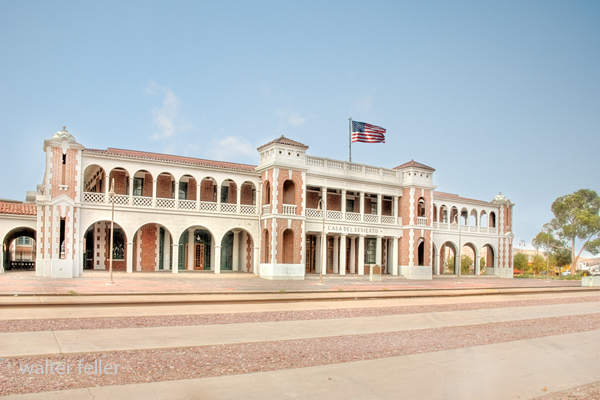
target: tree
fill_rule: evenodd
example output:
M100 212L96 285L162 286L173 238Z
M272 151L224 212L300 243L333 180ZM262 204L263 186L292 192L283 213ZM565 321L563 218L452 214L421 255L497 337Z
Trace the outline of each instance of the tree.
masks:
M446 273L454 273L454 257L452 256L450 256L446 258Z
M535 255L532 259L531 267L533 270L534 274L539 275L540 272L545 269L547 265L544 257L540 255Z
M468 255L462 255L461 258L461 273L464 274L468 274L470 273L470 269L473 263L473 262L472 258Z
M480 260L480 273L485 273L486 265L486 259L485 257L481 257Z
M556 231L560 238L571 242L571 256L572 260L571 273L574 274L578 260L583 250L588 251L594 255L600 254L600 198L596 191L588 189L580 189L572 194L563 196L556 199L552 204L551 209L555 217L550 223L554 231ZM584 242L576 256L575 246L576 240Z
M526 255L522 253L516 253L514 257L513 263L514 265L514 269L520 270L522 272L526 272L524 271L528 268L529 262L529 257Z

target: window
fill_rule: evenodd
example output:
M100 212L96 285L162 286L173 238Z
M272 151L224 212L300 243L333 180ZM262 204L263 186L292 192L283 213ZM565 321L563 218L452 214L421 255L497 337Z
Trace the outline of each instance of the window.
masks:
M371 214L376 215L377 213L377 202L373 202L371 199Z
M367 264L375 264L376 262L376 243L377 239L373 238L366 238L365 241L365 254L364 263Z
M143 196L143 187L144 179L142 178L134 178L133 183L133 195L136 196Z
M31 238L29 237L24 236L17 238L17 245L31 245Z
M354 212L354 200L352 199L346 199L346 212Z
M179 199L181 200L185 200L187 199L188 183L186 182L179 182Z

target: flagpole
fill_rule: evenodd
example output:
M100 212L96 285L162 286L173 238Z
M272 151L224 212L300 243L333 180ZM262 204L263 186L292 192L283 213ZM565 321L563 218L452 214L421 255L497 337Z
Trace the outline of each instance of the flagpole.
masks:
M349 118L349 162L352 162L351 157L351 152L352 134L352 118Z

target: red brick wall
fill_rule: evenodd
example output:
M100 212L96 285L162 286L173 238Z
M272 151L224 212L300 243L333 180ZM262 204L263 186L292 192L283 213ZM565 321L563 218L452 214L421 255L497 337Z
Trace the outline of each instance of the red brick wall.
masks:
M315 192L307 192L306 207L310 209L317 209L319 200L319 193Z
M170 175L163 174L158 176L157 181L157 198L174 198L174 195L172 193L172 180Z
M424 260L423 265L427 266L431 266L432 264L432 248L431 231L429 230L425 230L424 229L422 238L423 237L425 245L424 250Z
M114 178L114 190L116 194L123 195L127 194L127 179L128 179L126 171L120 170L113 170L110 174L110 178L111 185Z
M398 203L399 209L399 215L402 219L402 225L406 225L410 223L410 189L406 187L403 191L403 195L399 199ZM402 265L407 265L406 263Z
M327 193L327 210L336 211L341 211L341 201L342 197L341 194Z
M267 220L264 222L266 226L262 228L261 235L261 263L271 263L271 258L272 250L271 252L272 232L272 220Z
M62 149L59 147L53 147L51 150L52 157L51 164L51 177L50 181L51 187L51 195L53 199L61 195L66 195L75 200L76 180L76 167L77 162L76 158L77 154L77 150L67 149L66 156L66 163L64 185L68 186L68 190L60 190L58 186L63 184L63 165L62 161L63 157Z
M288 224L286 219L278 219L277 238L277 250L276 263L287 263L298 264L301 262L302 230L302 221L296 220L291 220L291 229L293 232L293 255L288 257L284 261L284 233L288 228Z
M214 200L214 182L210 179L203 179L201 183L201 194L200 192L201 201L209 202L213 202Z
M157 243L157 224L146 224L140 228L141 230L141 253L140 265L142 271L155 271L156 267Z
M406 266L408 265L409 261L409 251L408 244L409 240L408 239L409 231L405 229L404 233L407 237L403 237L399 238L399 265Z
M354 210L346 210L349 212L360 213L360 196L356 196L355 198L354 205Z
M253 197L252 193L254 188L253 185L247 183L243 183L241 187L241 199L240 201L242 205L253 205Z
M189 200L196 201L197 184L196 180L194 178L190 178L188 182L188 188L187 199Z
M246 255L245 253L246 261L245 265L246 267L246 272L251 272L252 266L252 262L251 264L252 258L252 256L253 248L251 235L247 234L246 249Z
M262 205L272 204L271 200L273 193L273 170L269 170L262 173L261 177L262 185Z
M364 200L364 214L371 214L371 198L365 197Z
M148 197L152 197L153 193L153 179L151 174L147 173L145 173L143 187L143 196Z
M292 180L295 186L295 197L293 201L290 199L286 199L289 201L285 204L294 204L297 206L296 211L296 215L302 215L304 211L303 212L302 205L302 193L304 189L303 186L302 175L300 171L292 171ZM278 212L282 214L283 210L284 199L283 197L284 193L283 186L284 182L289 179L289 170L285 169L279 169L277 188L278 186Z

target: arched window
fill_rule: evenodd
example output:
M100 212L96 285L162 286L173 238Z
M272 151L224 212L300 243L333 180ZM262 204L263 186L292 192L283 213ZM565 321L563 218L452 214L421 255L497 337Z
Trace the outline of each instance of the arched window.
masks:
M286 229L283 233L283 255L282 260L284 264L294 264L294 232L290 229Z
M419 266L423 266L424 264L425 244L424 240L421 238L418 246L417 253L418 257L417 258L417 265Z
M266 181L264 186L263 195L263 205L267 205L270 204L271 194L271 186L269 181Z
M271 247L269 231L266 229L264 229L263 234L263 240L262 244L263 248L263 263L270 263L270 245Z
M295 185L293 181L291 180L286 180L283 185L283 204L295 204Z
M425 200L422 198L420 198L418 202L418 216L421 217L425 217Z
M489 227L494 228L496 227L496 217L494 212L490 212L488 224L489 224Z

